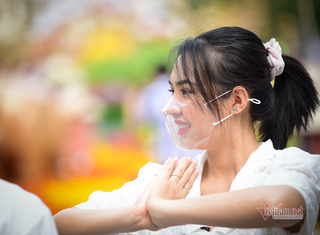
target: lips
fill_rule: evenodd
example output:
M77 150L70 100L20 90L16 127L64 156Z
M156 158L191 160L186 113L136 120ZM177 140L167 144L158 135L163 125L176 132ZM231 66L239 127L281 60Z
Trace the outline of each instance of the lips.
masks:
M190 124L177 120L175 120L175 122L178 126L179 128L178 135L180 135L181 136L189 130L191 126Z

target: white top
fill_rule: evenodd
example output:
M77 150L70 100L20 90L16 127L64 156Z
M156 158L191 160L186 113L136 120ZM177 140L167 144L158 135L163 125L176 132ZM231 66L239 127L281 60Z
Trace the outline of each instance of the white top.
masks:
M0 179L0 234L7 235L58 235L57 229L50 211L46 205L35 195L24 190L20 187L16 185Z
M275 150L270 139L261 145L249 158L246 163L239 172L233 181L230 190L233 191L257 186L280 185L288 185L297 189L305 199L307 212L304 223L298 234L308 235L312 234L317 219L320 199L320 155L313 155L294 147L289 148L282 150ZM102 209L120 207L126 205L133 204L139 195L161 166L155 163L148 163L140 169L137 179L127 183L120 189L109 192L96 191L91 194L88 201L76 206L80 209ZM125 233L126 234L160 235L195 234L207 234L207 231L200 229L201 225L185 225L179 226L171 227L157 231L151 231L145 230L137 232ZM216 227L210 232L214 234L228 234L239 235L237 234L263 235L272 234L277 235L290 234L281 228L240 229ZM207 159L207 153L205 152L197 157L199 161L198 166L200 173L187 197L192 197L201 196L200 187L202 172L204 164ZM270 205L269 209L276 205Z

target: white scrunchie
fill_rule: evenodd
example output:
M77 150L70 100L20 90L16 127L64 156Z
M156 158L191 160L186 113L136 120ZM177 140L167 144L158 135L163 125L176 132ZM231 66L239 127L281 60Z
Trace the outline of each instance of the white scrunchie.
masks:
M271 67L271 81L273 81L275 77L276 76L280 75L283 72L285 64L282 57L282 51L280 46L278 42L273 38L268 42L263 44L268 51L268 60Z

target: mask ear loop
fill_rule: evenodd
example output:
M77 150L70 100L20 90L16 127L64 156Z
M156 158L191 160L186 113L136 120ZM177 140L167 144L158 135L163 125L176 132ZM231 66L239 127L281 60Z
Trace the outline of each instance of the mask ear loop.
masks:
M217 122L213 122L213 126L214 126L222 122L232 116L234 114L231 114L221 120Z
M233 113L232 113L228 116L227 116L219 121L220 122L213 122L212 124L213 126L217 125L227 119L233 115ZM247 100L250 101L255 104L261 104L261 101L255 98L252 98Z
M211 130L210 135L205 146L207 145L211 137L211 134L212 130L214 127L215 126L220 123L232 116L234 115L232 112L231 114L221 120L217 122L213 122L212 126L213 124L213 126ZM261 104L261 101L255 98L250 98L247 100L253 103L258 105ZM229 93L232 90L230 90L219 96L220 97L225 94ZM206 108L207 106L207 104L212 101L212 100L208 102L205 105Z
M250 101L255 104L261 104L261 101L255 98L249 98L248 101ZM232 116L234 114L231 114L221 120L217 122L213 122L213 126L214 126L222 122Z
M209 101L205 103L204 104L204 105L206 108L208 104L213 101L223 96L232 91L233 90L229 90L220 95Z
M261 104L261 101L255 98L249 98L248 101L250 101L255 104Z

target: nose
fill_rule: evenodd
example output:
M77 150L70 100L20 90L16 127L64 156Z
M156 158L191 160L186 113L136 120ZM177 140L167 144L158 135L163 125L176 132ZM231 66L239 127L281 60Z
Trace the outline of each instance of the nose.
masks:
M175 97L172 97L165 107L163 108L163 112L166 116L169 115L175 118L176 116L181 114L182 112L182 108L180 107L185 106L185 105L177 101Z
M178 115L182 113L181 108L180 106L175 106L177 107L172 107L166 110L165 113L168 115L173 116L173 117Z

